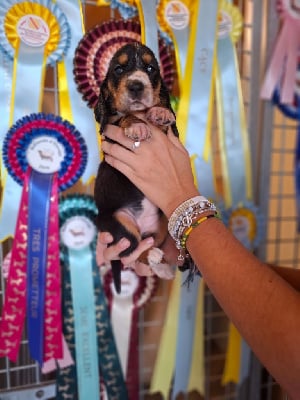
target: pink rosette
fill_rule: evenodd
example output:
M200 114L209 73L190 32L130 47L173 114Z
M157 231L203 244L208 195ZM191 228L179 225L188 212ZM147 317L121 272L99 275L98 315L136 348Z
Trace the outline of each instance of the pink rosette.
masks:
M298 66L298 56L300 44L300 9L293 0L277 0L276 7L282 23L274 48L271 60L268 68L266 74L261 91L261 98L268 100L272 99L275 90L279 85L280 93L280 101L284 104L292 104L294 100L294 95L296 83L296 77Z

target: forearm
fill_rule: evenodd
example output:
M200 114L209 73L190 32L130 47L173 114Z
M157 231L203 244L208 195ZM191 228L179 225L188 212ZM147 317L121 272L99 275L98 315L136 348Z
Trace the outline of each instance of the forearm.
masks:
M214 218L205 222L192 231L187 243L187 248L202 274L204 280L224 310L261 361L287 392L292 396L300 393L300 347L294 344L297 343L300 330L300 320L299 316L300 302L299 293L286 283L281 277L251 254L231 235L220 221Z

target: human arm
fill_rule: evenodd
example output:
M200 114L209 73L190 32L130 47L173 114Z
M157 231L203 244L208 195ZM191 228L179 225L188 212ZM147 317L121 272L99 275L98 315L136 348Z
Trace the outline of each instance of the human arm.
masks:
M246 249L240 243L218 219L210 218L191 231L187 244L187 248L208 286L224 310L261 361L290 396L296 399L300 392L300 349L298 345L300 328L300 294L267 265L260 261ZM121 143L124 147L104 142L103 149L106 154L106 161L126 175L146 196L162 210L168 218L179 204L188 199L199 194L194 184L189 157L186 151L176 138L169 133L168 137L162 134L158 129L153 127L151 141L142 143L137 150L130 151L132 143L128 138L124 138L121 130L109 128L105 134Z

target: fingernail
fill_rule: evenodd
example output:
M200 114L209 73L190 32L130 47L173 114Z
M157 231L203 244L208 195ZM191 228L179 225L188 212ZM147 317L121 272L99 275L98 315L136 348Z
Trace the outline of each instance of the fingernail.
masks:
M153 237L150 237L146 238L146 242L149 246L150 245L154 244L154 238Z
M121 249L126 249L130 244L129 240L125 238L122 238L120 242L120 245Z

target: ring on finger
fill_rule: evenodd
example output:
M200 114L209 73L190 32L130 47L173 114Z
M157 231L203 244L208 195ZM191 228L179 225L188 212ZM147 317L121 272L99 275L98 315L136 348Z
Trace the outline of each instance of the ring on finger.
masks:
M132 150L136 150L138 147L139 149L139 147L141 143L140 141L135 141L132 145Z
M128 128L124 128L124 135L130 139L137 141L139 139L139 135L138 135L134 133L130 133L129 129Z

